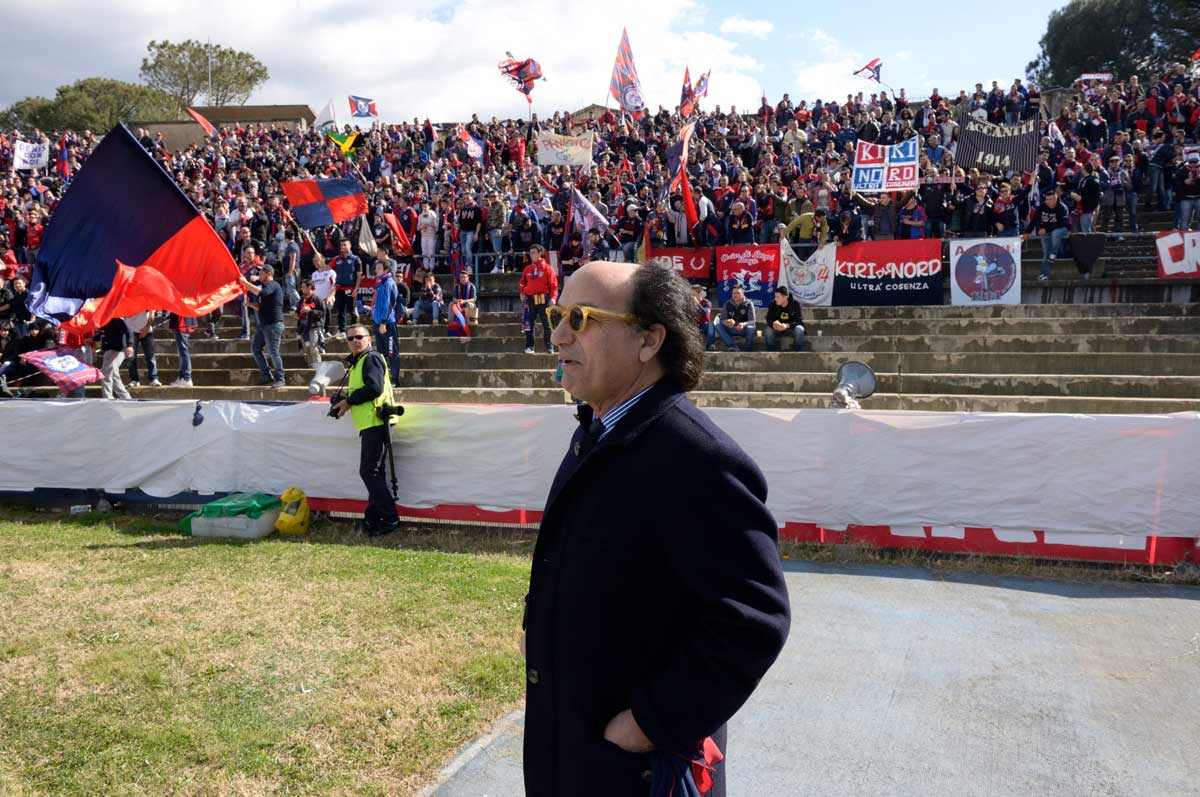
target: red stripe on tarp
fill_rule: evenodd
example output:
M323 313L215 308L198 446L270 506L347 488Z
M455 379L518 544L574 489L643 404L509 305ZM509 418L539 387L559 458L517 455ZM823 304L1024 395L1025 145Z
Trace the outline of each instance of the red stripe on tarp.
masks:
M1148 564L1176 563L1194 558L1197 554L1196 539L1180 537L1146 537L1142 548L1107 548L1044 542L1044 532L1034 531L1036 542L1008 542L999 540L991 528L966 528L962 539L936 536L926 527L924 537L893 535L889 526L850 526L845 531L826 529L810 523L787 523L780 530L780 538L800 542L817 542L825 544L857 544L883 548L924 550L957 553L976 553L1033 558L1067 559Z
M409 507L397 504L398 513L403 517L424 518L452 521L508 523L539 523L542 512L521 509L507 510L487 510L475 506L442 504L432 507ZM308 496L309 507L315 511L360 513L365 510L366 502L362 500L322 498Z
M360 193L353 195L333 198L326 201L336 224L353 217L366 214L368 210L365 194Z
M324 202L324 197L315 180L284 181L281 186L290 204L293 208L315 202Z

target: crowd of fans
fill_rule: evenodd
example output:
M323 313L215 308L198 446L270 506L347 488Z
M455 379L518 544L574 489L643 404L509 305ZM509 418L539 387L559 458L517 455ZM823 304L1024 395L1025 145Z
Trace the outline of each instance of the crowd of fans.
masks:
M783 237L798 245L894 238L1031 235L1043 238L1043 278L1068 231L1138 231L1140 209L1172 210L1177 229L1200 223L1200 82L1182 63L1153 78L1079 84L1053 116L1044 112L1041 92L1019 80L944 96L936 88L921 102L883 92L832 100L763 102L755 114L717 107L696 113L687 168L699 224L690 225L681 194L671 192L666 154L686 120L665 107L636 121L611 109L595 119L556 113L549 119L470 121L436 127L427 120L371 126L350 154L321 132L272 125L221 128L215 137L170 153L160 136L138 131L141 142L213 224L252 284L260 284L259 270L268 265L282 292L282 312L299 314L309 358L319 356L326 335L341 335L352 320L379 312L375 277L393 275L383 313L394 324L474 319L478 306L473 275L520 271L528 352L533 350L532 326L545 318L537 309L555 298L543 272L563 277L588 259L633 259L644 237L656 247L775 242ZM14 141L65 142L73 174L100 140L98 131L14 130L0 138L0 253L4 270L0 299L0 373L12 381L24 368L16 354L55 343L54 330L29 317L24 300L37 250L64 187L53 162L45 173L11 171ZM1004 125L1038 117L1042 128L1041 151L1034 173L984 174L954 162L959 129L968 114ZM338 225L305 231L295 226L279 184L287 180L332 176L357 178L366 190L369 213ZM921 138L920 190L902 195L866 197L850 190L855 141L893 144L915 137ZM539 167L536 155L539 129L570 135L594 131L594 162L589 168ZM583 234L570 221L571 188L577 188L608 221L608 228ZM182 362L179 384L190 384L186 338L201 332L190 319L170 319ZM253 291L231 309L242 316L241 338L257 331ZM280 382L273 363L279 345L266 340L254 347L267 360L264 381ZM452 270L464 275L446 295L429 274ZM734 329L723 311L711 334L731 347ZM383 213L394 213L412 248L393 237ZM217 336L219 312L197 326ZM470 157L471 138L482 143L482 158Z

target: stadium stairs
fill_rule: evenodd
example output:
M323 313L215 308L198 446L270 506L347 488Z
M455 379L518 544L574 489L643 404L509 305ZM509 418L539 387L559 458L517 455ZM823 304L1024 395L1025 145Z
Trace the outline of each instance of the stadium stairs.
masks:
M1165 413L1200 409L1200 280L1159 279L1153 236L1130 236L1111 240L1091 279L1082 280L1072 259L1055 262L1050 281L1039 283L1040 245L1032 240L1023 248L1023 305L1015 306L961 307L949 305L949 280L945 306L806 308L807 343L803 353L766 353L760 335L753 353L709 353L703 382L691 396L700 406L777 408L826 407L839 363L854 358L873 367L879 376L878 392L864 403L867 408L908 410L1095 413ZM542 351L541 328L536 329L536 355L523 354L524 341L516 316L518 275L484 273L479 287L482 317L472 338L447 338L444 324L401 328L399 402L561 404L570 400L554 380L556 360ZM306 401L310 374L296 343L293 317L287 318L283 349L287 387L260 387L248 340L237 340L239 320L225 316L220 325L221 340L192 336L193 388L133 387L134 398L266 401ZM164 326L155 332L160 380L167 385L179 375L173 339ZM1169 214L1141 213L1142 223L1154 229L1169 226ZM327 358L348 354L345 341L330 340Z

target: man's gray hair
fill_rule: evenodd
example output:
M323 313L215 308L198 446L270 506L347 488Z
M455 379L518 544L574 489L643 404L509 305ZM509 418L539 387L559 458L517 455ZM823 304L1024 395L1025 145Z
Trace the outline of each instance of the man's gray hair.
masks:
M646 264L637 267L633 280L632 313L645 328L658 323L665 327L666 335L658 354L659 361L668 377L686 391L693 390L700 382L704 365L704 346L696 325L693 294L690 284L668 266Z

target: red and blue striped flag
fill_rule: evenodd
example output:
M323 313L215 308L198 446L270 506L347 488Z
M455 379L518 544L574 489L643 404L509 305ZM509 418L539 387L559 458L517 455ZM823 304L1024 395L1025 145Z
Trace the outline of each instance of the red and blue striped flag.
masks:
M297 222L302 228L307 229L335 224L368 212L367 202L362 186L355 179L311 179L283 182L281 186L288 200Z
M66 132L60 138L55 169L60 178L65 182L71 179L72 173Z
M623 111L630 113L634 120L640 120L645 114L645 105L627 32L624 28L614 65L610 85L610 92Z
M879 58L875 58L859 70L853 73L856 76L875 81L877 83L881 82L881 70L882 60Z

